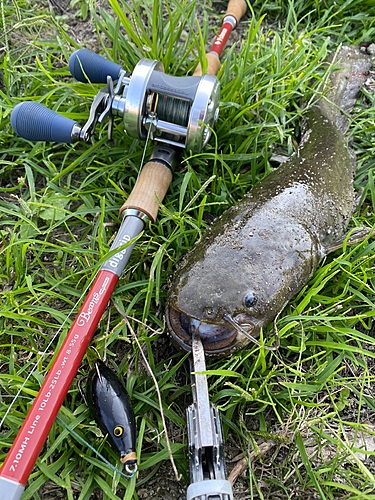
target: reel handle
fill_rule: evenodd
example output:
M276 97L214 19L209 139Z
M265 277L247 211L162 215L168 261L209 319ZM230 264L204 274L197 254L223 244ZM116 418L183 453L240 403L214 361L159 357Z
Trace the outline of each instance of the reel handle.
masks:
M114 81L118 79L120 71L123 70L121 66L113 62L108 60L97 54L87 49L78 49L70 56L69 63L69 70L72 76L77 80L83 83L107 83L107 76L111 76Z
M149 161L143 168L137 181L128 199L123 205L120 210L120 216L125 210L130 209L139 210L144 214L154 223L156 219L159 208L159 202L162 202L172 180L172 172L168 167L157 161Z
M80 138L75 136L74 132L78 132L81 128L74 120L64 117L36 102L30 101L25 101L16 105L12 111L11 116L11 125L15 133L19 136L27 140L34 141L46 141L68 143L76 142Z

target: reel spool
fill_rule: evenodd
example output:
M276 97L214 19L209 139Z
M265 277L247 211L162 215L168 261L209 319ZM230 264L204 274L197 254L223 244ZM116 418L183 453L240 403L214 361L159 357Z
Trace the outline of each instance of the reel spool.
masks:
M141 59L131 75L125 72L122 67L86 49L79 49L71 55L69 62L69 69L73 77L84 83L107 83L105 87L95 96L87 123L82 127L72 120L65 118L35 102L29 101L18 104L12 112L11 123L16 133L25 139L64 142L88 141L93 134L96 123L102 123L107 116L110 120L108 133L111 138L113 117L122 117L125 131L130 137L145 140L151 126L150 137L156 141L186 149L195 153L200 152L210 139L211 131L218 117L220 93L219 82L216 76L209 75L185 77L170 76L164 73L162 63L154 60Z
M197 152L202 150L211 136L211 132L208 126L212 128L218 117L220 92L218 79L210 74L202 77L175 77L164 74L162 63L152 60L142 59L136 66L131 77L122 81L122 96L116 95L113 100L112 107L112 114L122 116L126 133L132 137L144 140L151 125L151 139Z

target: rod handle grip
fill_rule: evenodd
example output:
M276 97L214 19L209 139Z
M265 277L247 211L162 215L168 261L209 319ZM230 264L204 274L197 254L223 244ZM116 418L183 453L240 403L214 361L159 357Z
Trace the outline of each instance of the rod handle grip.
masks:
M108 75L112 77L112 80L117 80L122 67L114 62L110 61L95 53L87 49L78 49L70 56L69 63L69 70L72 76L77 80L83 83L106 83Z
M210 75L214 75L216 76L220 68L220 60L218 56L214 53L206 53L207 65L207 69L206 73ZM193 76L202 76L202 68L200 62L199 62L193 74Z
M139 210L143 213L148 216L152 223L155 222L159 208L159 202L162 202L172 180L172 173L170 169L161 163L153 161L149 161L143 168L137 181L128 199L123 205L120 210L120 216L124 210L129 209Z
M233 16L236 20L236 27L242 17L246 12L247 8L247 1L245 0L230 0L228 4L227 9L225 16L229 15Z
M72 143L72 132L73 126L77 124L75 121L65 117L47 108L39 103L32 101L25 101L16 105L12 111L11 116L11 124L14 131L17 135L27 140L34 141L46 141L68 143Z

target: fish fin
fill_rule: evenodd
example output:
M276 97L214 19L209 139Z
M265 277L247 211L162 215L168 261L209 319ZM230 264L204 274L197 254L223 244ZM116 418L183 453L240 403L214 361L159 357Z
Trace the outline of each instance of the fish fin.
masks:
M368 76L371 65L371 55L362 52L357 46L341 46L337 51L333 53L326 59L326 63L330 65L332 69L337 69L330 74L329 89L325 94L318 104L321 111L331 122L333 122L344 136L350 122L349 113L354 107L359 93Z
M270 164L275 168L279 167L280 165L284 163L290 159L290 156L284 155L286 154L273 154L269 159Z
M361 228L352 229L347 233L337 240L330 245L324 246L324 253L328 254L342 248L344 243L346 243L346 245L350 245L364 241L367 237L371 236L375 236L375 232L372 228L368 228L360 227Z

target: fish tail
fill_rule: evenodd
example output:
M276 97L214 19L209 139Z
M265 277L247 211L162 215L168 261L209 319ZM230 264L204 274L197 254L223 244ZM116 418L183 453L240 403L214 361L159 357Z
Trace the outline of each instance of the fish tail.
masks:
M323 95L317 105L321 111L331 122L335 124L341 133L345 136L350 120L349 114L354 107L361 88L364 84L368 77L371 64L371 56L357 46L342 46L327 58L327 64L334 65L335 69L330 76L328 84L328 91L326 91L327 85L323 91Z

